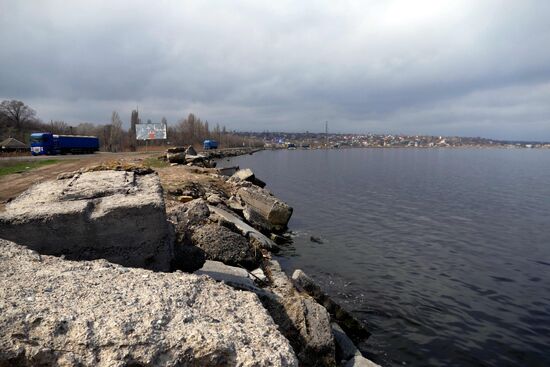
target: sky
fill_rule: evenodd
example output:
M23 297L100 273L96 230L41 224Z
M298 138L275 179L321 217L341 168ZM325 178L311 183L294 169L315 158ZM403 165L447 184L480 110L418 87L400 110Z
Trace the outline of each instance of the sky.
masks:
M108 123L114 109L128 125L131 110L138 107L142 119L159 121L164 115L172 125L191 112L212 124L219 123L231 130L256 131L322 132L327 120L330 132L415 134L473 136L501 139L550 141L550 0L464 0L314 1L260 0L210 1L96 1L0 0L0 99L19 99L32 107L43 121L62 120L74 126L81 122Z

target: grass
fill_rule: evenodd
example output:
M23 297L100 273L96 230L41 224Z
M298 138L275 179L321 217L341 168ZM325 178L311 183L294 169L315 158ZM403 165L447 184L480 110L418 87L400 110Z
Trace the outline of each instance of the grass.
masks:
M155 156L156 157L151 157L144 159L143 164L145 166L151 168L158 168L167 167L170 165L169 162L161 160L160 160Z
M51 159L46 160L40 160L29 162L30 161L16 162L10 162L5 165L0 166L0 176L2 176L17 173L21 173L29 171L33 169L47 165L54 164L59 162L59 160Z

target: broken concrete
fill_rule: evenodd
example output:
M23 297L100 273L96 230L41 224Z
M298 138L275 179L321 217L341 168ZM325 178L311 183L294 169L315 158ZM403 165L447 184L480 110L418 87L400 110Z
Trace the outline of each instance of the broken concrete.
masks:
M238 289L248 290L257 292L258 290L253 280L245 269L226 265L223 262L207 260L204 264L202 268L196 271L195 274L200 275L207 275L211 277L215 280L223 282Z
M67 261L56 257L44 256L8 241L0 240L0 366L97 366L101 367L158 366L297 366L298 362L291 347L253 293L238 291L203 276L181 273L157 273L142 269L125 268L102 260L79 262Z
M312 297L318 302L324 306L331 315L352 339L356 343L360 343L367 339L370 335L363 323L348 312L335 302L326 294L320 288L307 274L298 268L292 275L292 279L297 289L306 293Z
M274 294L271 298L259 295L262 302L280 328L281 332L291 343L302 365L307 366L332 366L336 364L334 339L332 333L330 322L330 316L323 306L319 305L313 298L299 294L294 287L291 281L281 269L278 261L272 260L267 262L267 271L270 276L272 283L271 289Z
M256 177L252 170L247 168L248 169L241 169L234 173L229 180L229 182L232 182L247 181L263 189L266 185L266 183Z
M275 197L268 191L254 186L240 188L237 192L246 206L245 214L245 218L247 214L251 219L247 218L247 220L257 221L253 218L256 214L266 223L264 224L270 232L280 232L287 228L288 222L292 214L293 209L285 203Z
M254 228L244 222L241 218L230 212L219 207L209 206L210 212L214 213L225 220L231 223L240 230L243 235L246 236L259 247L267 250L277 252L279 249L277 245L270 239Z
M114 170L79 173L63 176L57 180L41 183L32 187L8 204L5 212L0 213L0 238L17 241L41 253L58 256L63 255L68 259L85 260L104 258L112 262L131 267L140 267L161 271L169 271L173 255L172 236L167 223L159 177L155 174L138 175L134 172L116 171Z

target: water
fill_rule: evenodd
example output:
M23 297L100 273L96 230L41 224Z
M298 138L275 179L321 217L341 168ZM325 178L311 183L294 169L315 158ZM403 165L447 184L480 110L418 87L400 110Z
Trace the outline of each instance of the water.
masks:
M367 324L373 334L361 349L382 365L550 366L550 150L450 149L351 149L322 151L267 151L222 162L226 166L234 164L253 169L275 194L295 208L289 227L296 232L295 243L283 252L283 264L288 272L301 267L322 285L325 290ZM310 241L310 236L321 237L321 244Z

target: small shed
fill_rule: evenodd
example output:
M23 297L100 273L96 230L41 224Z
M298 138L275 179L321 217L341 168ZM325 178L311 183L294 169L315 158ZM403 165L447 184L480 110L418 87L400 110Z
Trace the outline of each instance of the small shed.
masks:
M26 144L15 139L10 137L0 142L0 151L5 152L23 152L28 150L29 148Z

